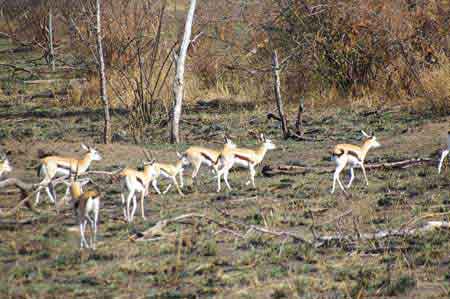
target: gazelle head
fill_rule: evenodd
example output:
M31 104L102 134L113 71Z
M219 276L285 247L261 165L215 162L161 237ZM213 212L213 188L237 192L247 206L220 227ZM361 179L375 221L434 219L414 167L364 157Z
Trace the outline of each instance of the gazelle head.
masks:
M373 134L371 135L367 134L364 130L361 130L361 132L363 135L363 136L367 138L364 143L368 148L377 148L381 146L381 145L377 140L377 139Z
M225 135L224 140L224 144L227 148L232 149L238 148L237 147L237 146L229 137Z
M176 151L177 156L181 162L182 165L185 166L190 164L189 160L187 159L186 155L182 154L177 151L177 153Z
M147 167L152 166L155 162L155 160L153 159L148 159L144 161L143 160L143 165L144 169Z
M81 148L87 151L88 151L88 155L90 155L90 158L94 161L100 161L102 158L98 151L93 148L94 147L86 146L85 144L81 144Z
M261 141L262 139L263 145L267 148L265 149L272 150L276 149L276 145L273 143L271 139L267 139L263 133L261 133L260 137Z
M3 157L1 158L0 159L0 176L4 173L12 171L12 168L10 164L9 163L8 159L5 158L7 157Z

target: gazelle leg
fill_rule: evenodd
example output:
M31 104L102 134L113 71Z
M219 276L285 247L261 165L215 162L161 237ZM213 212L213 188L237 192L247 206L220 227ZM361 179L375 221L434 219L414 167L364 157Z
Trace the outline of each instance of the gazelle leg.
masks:
M248 185L251 183L252 183L252 174L251 165L249 162L247 166L249 170L249 178L245 185L247 186Z
M84 235L83 224L81 220L79 224L80 236L80 248L82 249L84 244L83 241L83 233Z
M194 166L194 170L191 176L193 184L196 180L196 178L198 174L199 170L201 166L201 162L199 163Z
M180 188L183 188L184 187L183 174L183 170L181 169L179 173L180 183Z
M232 189L229 184L228 180L228 176L230 168L226 168L224 174L224 180L226 185L230 192L231 190L232 192Z
M99 213L99 208L98 204L95 208L94 213L94 241L92 245L92 247L95 251L96 246L97 234L98 219Z
M163 192L163 194L166 194L170 189L172 185L172 183L169 183L168 187L166 187L166 188Z
M444 150L442 153L439 164L438 169L438 173L441 173L442 168L445 157L449 154L450 150Z
M45 189L47 194L49 198L52 203L55 203L55 201L52 194L49 186L46 186Z
M351 187L349 186L351 186L354 179L354 171L353 167L350 167L350 171L349 169L350 175L350 179L346 187L347 189Z
M94 235L94 221L88 216L86 216L86 218L88 221L90 234L89 239L90 240L89 245L90 243L89 248L92 248Z
M66 202L67 202L70 192L70 187L67 187L63 198L62 199L63 203Z
M179 194L179 195L184 196L183 192L182 192L178 183L177 184L176 176L173 176L172 179L173 182Z
M360 164L362 170L366 183L367 187L369 184L366 173L365 169L364 164Z
M35 205L39 204L40 200L40 193L43 187L47 192L47 187L49 183L51 180L46 177L40 182L40 186L38 188L37 195L36 193ZM49 196L49 197L51 200L53 199ZM48 195L48 192L47 193Z
M40 194L42 187L38 187L35 200L35 205L39 204L40 200Z
M333 184L332 188L331 193L334 193L335 189L336 181L337 181L341 189L345 192L345 190L339 178L340 172L344 169L345 165L343 162L342 164L338 164L334 173L333 178Z
M127 213L127 217L126 217L128 222L132 222L132 219L129 217L131 216L130 211L130 206L132 198L134 194L134 191L129 191L127 198L127 200L126 205L127 205L126 209Z
M87 222L87 220L85 219L80 219L80 238L81 236L80 244L80 248L89 247L87 242L85 238L85 230Z
M141 212L142 218L145 220L146 219L144 211L144 192L141 192Z
M86 228L88 224L88 220L85 218L83 226L83 235L85 246L86 248L90 248L89 244L86 239Z
M136 194L133 194L132 201L133 199L133 205L130 217L131 218L131 222L133 222L135 212L137 208L137 203Z
M217 173L217 191L215 192L220 192L221 186L221 177L224 171L224 168L220 169Z
M152 181L152 185L156 192L157 192L160 196L161 192L157 185L157 180L155 179Z
M124 217L127 222L128 220L128 215L126 207L125 197L123 193L121 193L121 200L123 211Z
M249 168L250 166L250 171L251 181L253 188L256 188L255 183L255 177L256 171L254 165L250 165Z

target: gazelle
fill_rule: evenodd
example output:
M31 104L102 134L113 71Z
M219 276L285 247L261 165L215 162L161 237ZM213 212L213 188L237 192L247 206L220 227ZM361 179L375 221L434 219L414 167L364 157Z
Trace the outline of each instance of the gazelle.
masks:
M82 181L75 179L71 175L70 183L65 183L68 185L72 199L74 211L79 225L80 233L80 248L90 248L95 249L95 244L97 236L97 232L98 218L100 206L100 201L101 195L95 190L83 192L82 190L82 186L90 181L90 179L86 179ZM86 241L85 234L86 226L89 222L91 233L90 244Z
M154 160L144 162L144 170L143 172L128 168L124 169L116 175L121 178L122 182L122 191L121 198L125 220L131 223L133 220L137 204L136 203L136 193L140 193L141 211L142 219L146 219L144 209L144 198L148 193L148 187L150 182L152 182L154 187L158 194L161 193L156 184L156 171L154 165ZM133 200L133 207L130 213L130 208L131 200ZM127 193L126 200L125 197L125 193Z
M153 166L156 172L154 180L154 184L153 186L157 185L157 179L161 176L164 178L172 180L171 182L163 193L164 195L170 189L173 182L178 192L181 196L185 196L179 187L183 188L184 185L183 180L183 167L190 164L185 154L181 154L177 151L176 153L178 157L178 161L174 164L162 163L154 163ZM180 185L178 183L176 177L178 175L180 179Z
M81 144L81 148L88 152L80 159L68 157L54 156L48 156L41 159L37 171L39 176L44 176L44 178L40 184L45 185L45 189L52 203L56 203L56 195L52 184L51 183L52 179L58 176L67 176L73 172L77 176L87 171L92 161L98 161L102 159L101 155L94 148ZM40 188L36 195L35 203L38 204L40 195ZM67 189L65 197L69 194L69 189Z
M341 172L347 164L349 164L350 170L350 180L346 187L346 188L350 188L354 178L354 167L361 167L367 186L369 185L364 165L364 161L367 154L370 149L380 147L381 145L377 140L375 136L371 136L362 130L361 129L361 133L367 138L361 146L354 145L350 144L340 144L336 145L332 153L332 158L336 163L336 168L333 177L333 184L332 188L331 193L334 193L335 189L336 181L337 181L341 189L346 192L340 180L339 176Z
M234 148L230 148L223 151L217 161L217 163L221 163L221 168L217 174L217 192L220 192L221 187L220 184L222 173L227 187L231 192L231 188L228 182L228 175L229 171L233 166L235 164L242 167L249 169L249 179L246 183L246 185L252 183L253 188L256 188L254 179L256 172L255 167L261 163L264 157L268 150L272 150L276 148L275 144L269 139L265 138L264 134L261 134L260 137L263 142L257 149Z
M217 173L218 169L218 165L216 162L221 152L216 150L210 149L204 147L194 146L190 146L184 153L186 158L193 167L194 169L192 173L192 181L194 181L198 174L200 168L202 164L206 164L207 166L211 167L211 170ZM229 138L225 137L224 147L222 150L227 147L237 147Z
M438 168L438 173L441 173L442 168L444 160L449 154L450 150L450 131L448 131L447 149L444 149L441 155L441 156Z
M5 155L4 157L3 154L0 158L0 178L4 173L11 172L12 170L12 168L8 160Z

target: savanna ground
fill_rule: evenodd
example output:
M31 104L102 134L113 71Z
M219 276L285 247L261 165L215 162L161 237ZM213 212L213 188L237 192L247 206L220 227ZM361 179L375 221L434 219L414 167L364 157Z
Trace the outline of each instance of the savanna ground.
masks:
M204 167L197 186L192 186L187 169L185 197L181 197L173 190L162 197L152 193L146 203L147 221L137 217L133 225L124 222L119 199L120 188L106 177L91 176L105 194L102 202L98 249L79 251L79 237L72 212L67 210L57 215L52 205L45 201L39 207L39 215L23 208L12 218L2 219L0 243L0 287L2 298L95 298L207 298L365 298L391 296L397 298L441 298L450 295L450 236L448 230L438 230L425 234L372 241L357 241L357 233L396 229L416 218L417 225L426 220L447 220L450 204L450 184L448 166L440 176L434 166L419 166L401 170L377 170L368 172L370 186L365 187L359 170L349 198L339 190L331 196L331 174L308 173L304 175L263 177L258 171L256 191L245 185L247 171L233 171L229 178L234 191L215 193L215 180ZM311 109L305 117L306 136L316 138L316 142L281 140L278 122L266 118L266 113L274 109L272 104L247 101L214 100L185 106L182 130L184 143L178 146L167 144L167 127L154 127L148 133L150 142L143 145L160 161L174 161L176 150L182 151L192 144L220 148L224 131L228 132L239 146L256 147L256 133L264 132L273 139L279 149L269 152L262 164L288 164L332 166L328 151L338 142L360 143L360 129L373 130L383 146L369 153L367 163L421 157L437 158L445 143L450 118L410 112L402 107L380 107L372 110L350 106ZM103 157L102 161L93 163L91 169L113 171L125 166L138 167L143 159L142 146L132 145L132 139L122 127L123 111L114 111L114 145L99 145L102 123L101 109L68 107L63 97L54 99L42 97L31 99L30 95L50 90L59 90L60 86L40 85L18 85L4 80L0 104L0 137L3 150L9 153L14 170L9 176L20 178L28 182L38 182L35 171L38 150L53 151L67 155L81 156L80 143L95 144ZM153 241L133 242L130 237L151 227L158 221L188 213L202 213L240 234L229 233L216 223L199 218L190 219L170 225L164 230L167 234ZM337 242L316 248L288 238L281 238L247 229L249 224L275 231L288 231L312 241L314 235L354 235L356 241L351 244ZM5 212L17 203L18 193L2 189L0 207ZM294 116L294 107L288 106L289 115ZM22 58L20 53L13 56L17 63ZM26 219L33 219L23 224L17 223ZM66 73L51 76L67 77Z

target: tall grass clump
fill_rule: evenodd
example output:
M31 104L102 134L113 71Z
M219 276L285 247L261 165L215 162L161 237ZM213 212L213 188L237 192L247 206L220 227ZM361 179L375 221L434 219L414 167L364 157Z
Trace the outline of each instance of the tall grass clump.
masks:
M433 115L442 115L442 116L450 114L450 62L448 58L443 58L440 64L431 70L422 72L420 75L420 79L422 83L424 91L424 97L418 97L413 103L412 109L420 113L433 113Z

